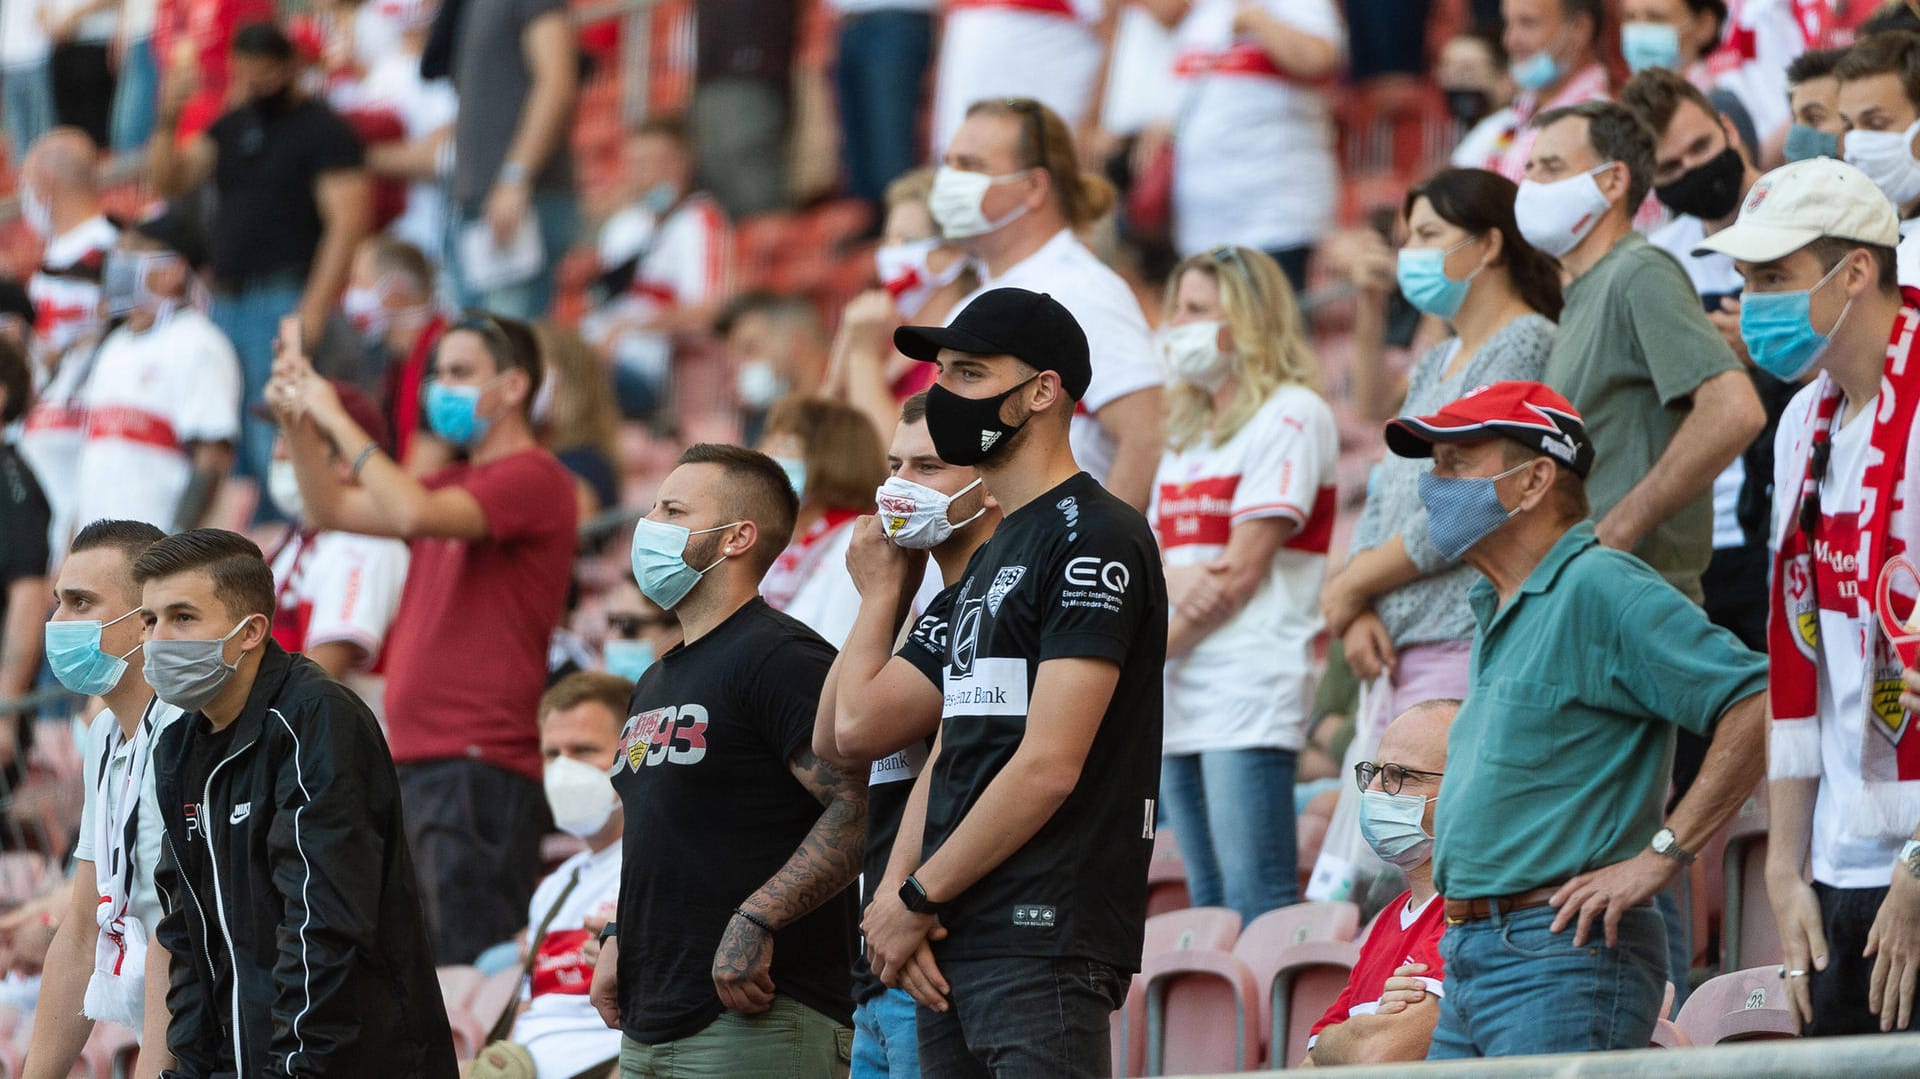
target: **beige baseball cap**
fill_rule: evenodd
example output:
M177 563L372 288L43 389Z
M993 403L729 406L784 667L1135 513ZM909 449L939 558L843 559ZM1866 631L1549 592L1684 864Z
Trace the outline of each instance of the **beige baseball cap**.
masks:
M1822 157L1790 163L1761 176L1744 198L1736 223L1704 240L1692 253L1718 252L1743 262L1762 263L1777 260L1819 238L1830 237L1895 248L1900 242L1898 212L1884 194L1856 167L1838 159Z

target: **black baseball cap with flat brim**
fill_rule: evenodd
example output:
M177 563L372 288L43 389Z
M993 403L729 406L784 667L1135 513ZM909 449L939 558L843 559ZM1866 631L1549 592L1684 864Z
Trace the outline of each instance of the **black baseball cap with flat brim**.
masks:
M904 355L923 362L935 362L942 349L980 356L1011 355L1038 371L1052 371L1059 375L1064 391L1076 402L1084 397L1092 377L1089 349L1085 333L1073 315L1051 295L1005 286L979 294L945 327L903 326L894 331L894 346Z

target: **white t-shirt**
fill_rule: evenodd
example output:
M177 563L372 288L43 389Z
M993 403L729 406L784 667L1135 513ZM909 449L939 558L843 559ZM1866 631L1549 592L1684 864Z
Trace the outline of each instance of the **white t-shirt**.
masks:
M1714 86L1733 91L1747 109L1759 138L1763 140L1790 120L1786 68L1808 48L1805 32L1794 12L1795 0L1733 0L1729 7L1723 47L1706 60Z
M142 520L170 529L192 472L188 446L196 442L232 442L238 438L241 388L240 367L231 344L206 316L188 307L174 312L140 335L123 326L104 342L83 395L87 416L87 436L81 452L75 519L84 523L108 517Z
M81 19L75 29L73 42L79 44L99 44L111 42L117 31L119 15L118 5L112 5ZM55 25L86 5L89 0L41 0L43 7L47 10L49 23ZM15 0L5 0L9 5Z
M856 619L861 600L859 593L846 566L846 553L853 535L853 522L849 522L819 539L818 559L810 559L811 570L796 581L790 598L782 609L817 633L837 650L843 648ZM943 587L937 566L929 557L921 586L915 596L911 610L915 616L929 607Z
M129 42L138 43L152 35L157 19L158 0L123 0L121 11L124 32Z
M1113 135L1133 135L1154 122L1170 123L1176 118L1181 89L1174 68L1178 52L1176 36L1142 7L1127 4L1118 16L1101 113L1101 127Z
M1083 119L1092 98L1103 49L1095 30L1104 10L1104 0L948 0L937 67L933 112L931 160L938 161L973 103L990 98L1027 97L1047 105L1075 130Z
M1165 378L1138 301L1123 279L1076 239L1070 230L1062 230L1031 256L990 280L955 306L949 321L981 293L994 288L1017 287L1049 294L1072 314L1087 337L1093 378L1073 417L1070 440L1078 464L1103 484L1114 462L1116 440L1095 418L1103 407L1129 394L1160 385Z
M1887 886L1902 839L1855 834L1845 825L1865 787L1861 759L1867 705L1861 700L1867 674L1854 618L1853 572L1835 573L1829 563L1816 565L1816 592L1819 602L1818 712L1821 738L1821 773L1814 811L1811 856L1812 879L1836 888L1870 888ZM1834 435L1827 473L1820 494L1822 521L1819 534L1823 542L1845 552L1858 551L1859 510L1875 406L1871 402ZM1811 385L1795 397L1782 418L1776 440L1776 512L1797 513L1801 461L1789 460L1788 449L1805 436L1813 410L1806 407Z
M151 940L164 913L153 877L163 845L164 826L157 800L156 785L157 763L149 756L148 767L140 788L136 822L136 848L132 855L135 883L128 910L140 920ZM74 858L95 863L96 882L114 862L114 852L95 850L96 813L116 814L118 803L98 804L99 771L111 733L119 724L112 709L103 709L89 727L85 746L83 808ZM108 763L111 793L123 790L134 749L134 740L123 740ZM178 708L156 700L152 702L153 738L158 734L183 714ZM137 654L129 662L139 662Z
M1901 221L1899 228L1901 238L1896 250L1897 283L1904 288L1920 288L1920 218Z
M828 0L828 7L843 16L861 15L881 11L895 10L932 13L935 6L934 0Z
M50 54L50 41L39 21L39 12L49 0L4 0L0 5L0 68L46 62Z
M1176 66L1184 95L1176 121L1174 205L1177 247L1184 256L1225 244L1237 244L1269 251L1309 244L1330 226L1337 210L1339 177L1327 88L1286 75L1251 36L1233 34L1232 25L1240 0L1196 0L1177 33L1179 51ZM1260 0L1269 14L1290 27L1345 48L1345 27L1330 0Z
M39 388L34 404L24 418L17 446L40 482L50 506L49 546L56 564L61 560L71 536L78 530L75 519L79 481L79 464L86 437L87 413L82 395L95 361L91 344L69 351L52 378Z
M96 215L47 242L40 265L29 280L28 291L36 312L35 339L42 356L63 352L83 337L91 335L101 324L99 313L101 294L99 278L107 252L116 246L119 232L104 215ZM71 269L82 269L84 276L47 272Z
M1207 636L1186 656L1167 662L1164 752L1174 754L1261 747L1301 749L1314 690L1312 643L1323 627L1319 599L1336 507L1335 489L1338 436L1333 415L1321 396L1300 386L1283 387L1224 445L1167 452L1159 468L1149 513L1171 579L1178 579L1183 568L1202 566L1225 553L1233 526L1255 520L1284 517L1300 525L1294 536L1276 553L1266 582L1229 621Z
M603 271L640 256L631 287L600 310L590 313L582 323L582 334L592 342L606 334L605 325L613 321L647 323L674 309L707 304L727 294L730 270L731 230L722 208L706 193L693 193L661 219L641 206L630 206L614 214L602 228L597 247ZM616 362L655 377L665 374L673 346L669 333L631 330L622 332L612 349Z
M277 552L273 565L278 603L276 625L289 617L304 630L300 638L303 649L341 641L352 642L366 651L363 668L371 668L377 662L400 601L410 559L410 549L404 541L337 531L325 531L288 543Z
M593 967L586 962L583 950L591 935L583 923L591 915L613 918L619 894L623 844L617 839L602 852L581 851L563 863L539 885L529 905L528 932L532 933L546 918L576 870L581 879L553 919L538 946L530 987L523 987L521 998L530 1001L512 1029L511 1039L526 1048L535 1061L537 1079L569 1079L592 1066L618 1057L622 1032L608 1028L588 999Z
M1450 156L1450 164L1457 168L1485 168L1489 162L1501 155L1510 142L1518 121L1518 115L1510 105L1485 116L1468 130L1458 143Z
M423 80L420 75L418 55L390 49L370 66L357 91L366 106L391 108L401 119L407 140L419 140L454 123L458 106L457 94L448 79ZM431 254L442 249L446 219L445 195L441 183L432 179L416 181L408 186L406 210L388 227L391 232ZM368 3L361 10L362 14L356 19L356 37L360 27L379 4Z
M1704 222L1690 215L1676 215L1648 233L1648 242L1672 255L1684 268L1700 296L1740 294L1745 283L1736 270L1731 257L1717 252L1694 254L1694 250L1706 237ZM1720 550L1746 546L1746 537L1738 519L1738 498L1746 479L1745 460L1737 456L1716 478L1712 490L1713 512L1713 549Z

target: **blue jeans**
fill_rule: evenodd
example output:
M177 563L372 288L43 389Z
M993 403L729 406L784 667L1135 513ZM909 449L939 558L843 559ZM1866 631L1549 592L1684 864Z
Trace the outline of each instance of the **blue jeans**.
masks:
M1293 795L1296 753L1279 749L1257 748L1163 757L1161 799L1185 864L1189 894L1194 906L1226 906L1238 911L1246 925L1262 913L1298 902L1299 894L1296 818Z
M4 124L12 145L12 159L18 168L18 162L30 145L55 125L55 108L52 90L49 60L44 58L37 62L6 67L0 74L0 93L4 98Z
M850 1079L912 1079L919 1075L916 1005L911 996L902 990L889 989L857 1006L853 1012L854 1032Z
M1110 1015L1124 1003L1131 976L1108 964L1084 959L1007 958L941 961L940 966L949 983L952 1007L943 1013L917 1008L920 1073L925 1079L1099 1079L1112 1075Z
M932 47L932 16L925 12L895 9L848 16L842 21L836 76L845 162L852 196L874 203L880 202L889 183L914 167L917 159L916 115Z
M1665 926L1667 937L1667 979L1676 989L1671 1012L1665 1018L1674 1019L1690 994L1688 977L1692 958L1692 896L1689 873L1683 869L1666 889L1655 895L1654 902Z
M546 316L552 300L555 268L573 243L578 225L577 209L572 194L562 192L535 192L530 201L544 249L544 264L538 274L524 282L483 293L474 291L466 283L459 267L459 239L468 225L484 216L482 212L462 211L458 214L449 265L453 271L455 295L462 308L482 308L491 313L528 321L540 320Z
M215 292L208 316L230 341L238 357L243 378L242 433L237 473L264 483L277 430L272 423L254 415L249 406L263 399L264 388L270 377L273 361L273 343L278 334L280 319L296 311L303 295L303 272L283 271L257 278L236 293ZM264 513L271 504L265 498L261 504Z
M153 132L158 94L158 73L150 36L131 43L127 47L120 71L110 124L111 149L117 152L126 152L145 146Z
M1447 927L1440 943L1447 985L1427 1059L1447 1059L1644 1049L1650 1042L1663 994L1667 962L1664 924L1656 910L1649 904L1627 911L1620 920L1617 946L1608 948L1597 920L1585 948L1573 948L1573 926L1556 935L1548 930L1557 912L1547 905Z

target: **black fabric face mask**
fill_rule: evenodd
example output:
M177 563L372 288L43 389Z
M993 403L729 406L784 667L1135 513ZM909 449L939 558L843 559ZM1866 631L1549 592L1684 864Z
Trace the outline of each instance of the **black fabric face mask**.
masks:
M274 92L252 98L249 104L264 123L280 118L295 105L294 87L290 82Z
M963 397L935 383L927 390L926 417L929 434L941 459L948 464L964 467L975 466L989 459L1006 446L1031 416L1009 426L1000 419L1001 405L1036 378L1037 374L994 396L978 399Z
M1673 211L1708 221L1723 219L1733 213L1739 204L1744 166L1737 150L1731 144L1717 156L1670 183L1656 187L1655 191L1659 201Z
M1449 89L1444 91L1445 102L1449 113L1463 125L1470 126L1476 124L1492 112L1491 96L1487 91L1476 89Z

